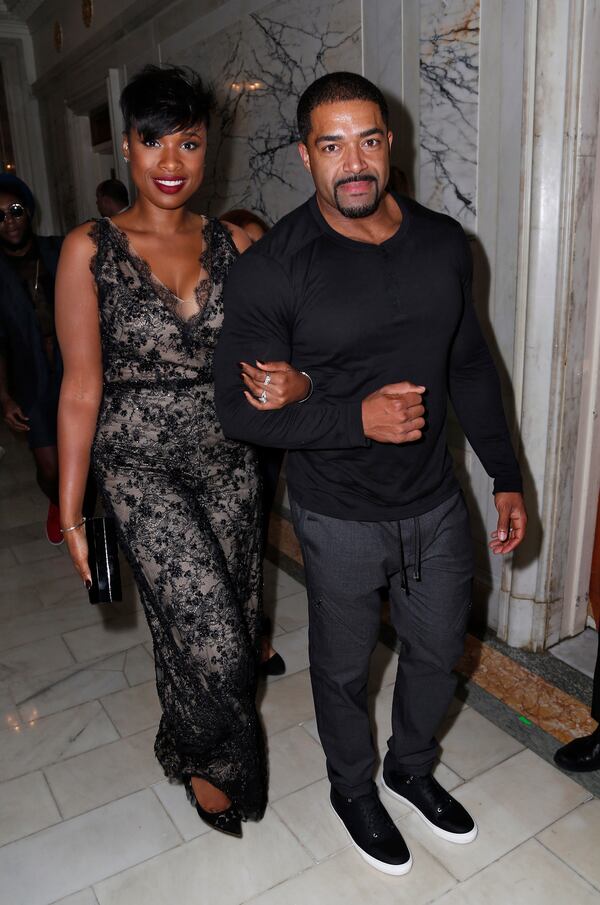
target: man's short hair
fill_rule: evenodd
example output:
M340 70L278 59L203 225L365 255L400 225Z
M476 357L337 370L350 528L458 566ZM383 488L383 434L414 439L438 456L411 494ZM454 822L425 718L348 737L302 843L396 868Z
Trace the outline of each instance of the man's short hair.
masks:
M129 206L129 197L127 188L120 180L114 179L108 179L98 184L96 192L97 196L102 197L110 198L123 207Z
M300 99L297 110L297 117L298 131L302 142L306 143L311 129L311 114L314 109L322 104L333 103L341 101L362 100L371 101L379 107L387 129L389 118L389 112L387 103L380 89L370 81L359 74L344 71L340 71L325 75L314 82L305 90Z

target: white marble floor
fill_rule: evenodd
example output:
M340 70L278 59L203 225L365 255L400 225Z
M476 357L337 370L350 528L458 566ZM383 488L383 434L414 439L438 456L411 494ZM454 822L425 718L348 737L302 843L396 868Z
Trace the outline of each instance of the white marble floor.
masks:
M267 593L276 628L276 645L288 663L287 676L270 681L261 693L260 707L268 738L271 774L269 809L261 824L245 824L242 842L206 829L187 803L181 788L163 780L151 748L159 714L148 634L130 581L123 606L91 608L63 550L50 547L43 538L44 501L35 486L27 450L0 429L0 444L7 449L0 466L0 706L0 905L242 905L362 905L369 902L453 905L584 905L600 902L600 862L596 856L600 827L600 802L472 709L455 702L445 730L438 776L472 811L480 824L479 838L470 846L454 846L436 839L404 807L383 798L413 850L414 868L405 878L390 878L376 872L359 859L330 811L324 760L316 731L307 667L306 597L301 584L267 564ZM388 733L394 664L393 654L380 645L374 655L371 688L377 747L382 751Z
M596 630L587 626L579 635L565 640L549 649L549 653L591 678L593 678L598 648L598 634Z

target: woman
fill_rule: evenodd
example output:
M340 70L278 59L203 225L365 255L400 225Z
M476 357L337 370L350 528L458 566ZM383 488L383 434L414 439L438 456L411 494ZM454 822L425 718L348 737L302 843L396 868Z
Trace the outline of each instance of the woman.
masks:
M91 580L81 508L90 449L107 510L115 516L120 540L132 566L153 638L158 692L164 710L154 750L167 776L182 779L201 818L219 830L241 836L241 819L262 817L266 798L263 747L255 708L256 646L260 582L259 483L254 449L223 438L213 404L212 356L223 318L222 289L229 268L250 242L242 230L191 213L186 206L203 181L209 102L198 77L175 67L163 70L149 65L127 85L121 99L125 128L122 149L138 194L133 207L115 217L79 227L65 239L57 280L57 329L65 364L59 411L59 458L63 530L74 564L86 584ZM308 394L307 379L291 368L268 380L269 404L299 401Z

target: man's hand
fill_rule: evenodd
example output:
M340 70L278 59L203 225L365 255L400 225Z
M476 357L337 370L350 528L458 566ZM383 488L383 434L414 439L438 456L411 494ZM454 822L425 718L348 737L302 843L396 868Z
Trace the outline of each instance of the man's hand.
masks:
M501 492L495 494L495 503L498 513L497 529L491 533L490 549L496 555L509 554L523 541L526 532L527 516L523 497L521 493L511 492Z
M422 395L426 388L406 381L384 386L368 396L362 402L362 414L363 430L366 437L381 443L391 443L398 444L417 441L422 435L422 430L425 425L424 415L425 411L422 401Z
M28 417L22 411L20 407L12 398L8 397L2 401L3 412L5 421L12 430L22 432L27 431L31 428L27 425Z

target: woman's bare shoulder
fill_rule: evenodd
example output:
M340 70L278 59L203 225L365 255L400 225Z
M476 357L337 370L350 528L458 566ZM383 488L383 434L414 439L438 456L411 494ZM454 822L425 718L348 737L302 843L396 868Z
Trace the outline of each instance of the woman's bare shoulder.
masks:
M71 257L82 258L86 256L90 258L95 254L96 246L94 239L94 234L97 228L97 221L88 221L76 227L67 234L62 247L63 256L66 254Z

